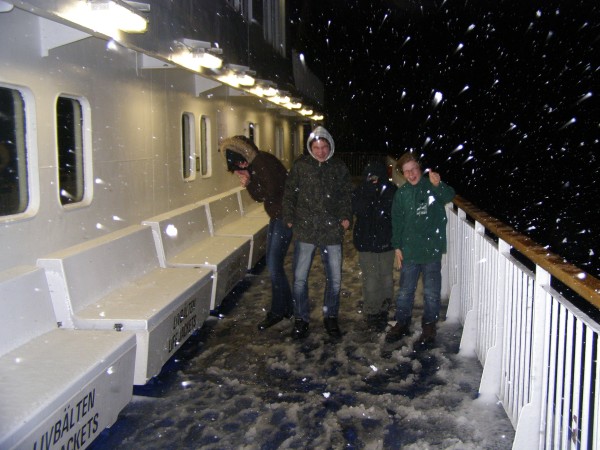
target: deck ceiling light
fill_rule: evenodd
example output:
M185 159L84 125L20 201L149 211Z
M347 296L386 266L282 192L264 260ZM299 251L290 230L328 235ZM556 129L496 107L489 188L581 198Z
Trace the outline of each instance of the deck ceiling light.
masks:
M307 109L302 109L298 112L301 114L305 116L309 116L313 114L313 110Z
M260 97L271 97L277 94L278 90L276 88L276 84L271 81L262 79L255 79L255 84L253 88L248 91L253 94Z
M272 101L277 104L281 105L286 104L291 102L290 97L288 96L284 93L279 93L268 100Z
M169 59L175 63L196 72L200 72L202 68L213 69L218 69L222 66L223 60L215 54L222 54L222 49L211 47L210 43L206 42L189 39L184 38L182 41L175 41L174 50Z
M118 2L118 0L80 0L69 5L69 7L56 13L61 17L71 22L76 23L85 28L99 32L108 36L114 37L120 31L131 33L142 33L146 31L148 23L146 19L143 17L132 7L123 2Z
M231 86L236 87L242 86L246 87L255 86L255 78L251 75L255 75L255 71L250 70L250 67L231 64L228 64L225 68L225 70L223 74L217 78L220 81Z

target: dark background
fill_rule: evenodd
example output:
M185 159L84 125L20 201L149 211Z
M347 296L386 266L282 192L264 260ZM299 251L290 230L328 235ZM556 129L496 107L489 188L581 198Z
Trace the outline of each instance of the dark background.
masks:
M505 0L387 1L291 0L292 47L305 55L306 62L325 84L325 125L334 137L337 152L366 152L387 153L396 157L410 149L421 155L425 166L437 170L458 194L600 279L599 187L600 151L600 117L598 107L600 4L597 0Z

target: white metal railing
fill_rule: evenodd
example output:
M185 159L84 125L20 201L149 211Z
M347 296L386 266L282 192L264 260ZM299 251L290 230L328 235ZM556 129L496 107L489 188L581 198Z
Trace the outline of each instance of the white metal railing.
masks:
M484 367L479 395L497 399L501 402L516 431L513 449L600 449L600 381L599 340L600 326L551 286L553 278L563 283L584 300L596 306L600 305L600 281L577 268L564 263L529 239L457 197L448 209L448 280L450 293L448 320L457 319L464 325L460 353L466 355L475 354ZM534 272L527 268L510 253L515 249L535 266Z

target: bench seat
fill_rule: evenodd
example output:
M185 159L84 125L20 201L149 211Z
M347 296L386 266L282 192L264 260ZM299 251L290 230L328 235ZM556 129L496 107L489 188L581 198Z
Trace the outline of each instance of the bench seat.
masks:
M250 209L254 214L255 210L263 211L263 214L256 213L254 216L244 215L241 195L243 191L247 193L246 189L237 188L216 197L207 204L215 236L238 236L249 237L251 241L251 249L248 261L247 269L250 270L266 253L266 247L269 219L268 215L265 213L262 204L252 201L256 206Z
M57 317L63 327L81 329L131 331L135 333L137 345L134 384L143 385L153 376L157 375L164 364L195 329L200 327L208 315L212 288L212 271L204 268L173 269L160 267L151 228L140 225L130 227L58 252L38 260L38 265L45 269Z
M264 208L263 204L254 200L250 195L246 188L239 190L239 199L243 216L248 217L257 217L269 221L269 217Z
M247 236L214 236L212 225L209 221L206 202L201 202L176 209L144 221L143 224L152 227L156 247L162 266L172 268L201 267L213 270L213 280L210 309L215 311L223 299L246 274L251 247L251 239Z
M132 390L136 345L135 334L126 332L58 329L44 270L33 266L20 266L0 274L0 304L4 313L0 319L0 448L86 448L102 430L115 422L120 412L132 398Z

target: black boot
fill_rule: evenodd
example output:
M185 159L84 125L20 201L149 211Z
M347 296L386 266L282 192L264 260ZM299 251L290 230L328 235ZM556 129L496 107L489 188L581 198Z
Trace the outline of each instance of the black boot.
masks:
M283 316L279 316L275 315L270 312L268 312L264 320L259 323L258 326L258 330L262 331L278 323L282 320L283 320Z
M338 322L336 317L325 317L324 320L324 325L327 332L330 336L337 337L341 337L341 331L339 327Z
M300 339L305 338L308 334L309 323L297 318L294 323L294 327L291 335L292 339Z
M379 332L384 331L387 325L387 312L383 312L378 314L370 314L366 316L366 320L368 328L372 331Z

